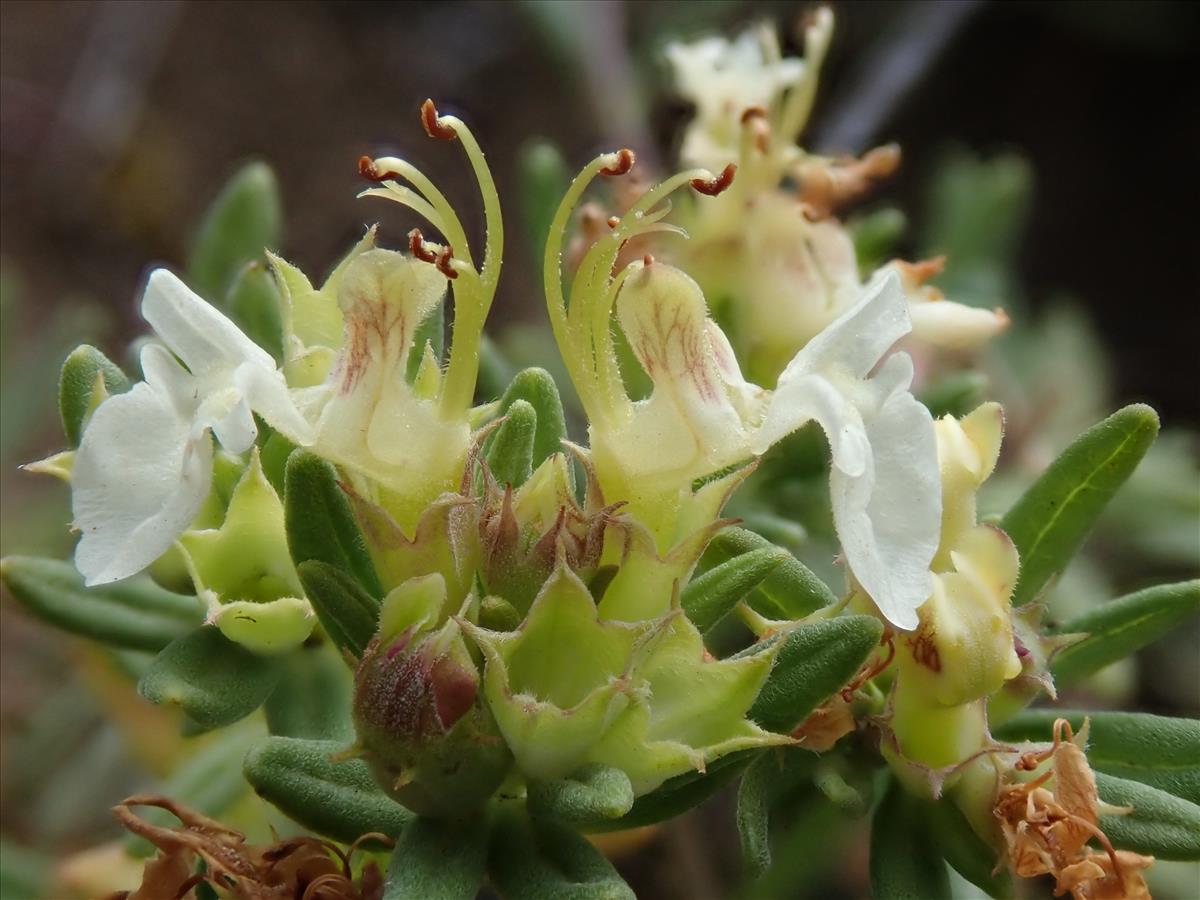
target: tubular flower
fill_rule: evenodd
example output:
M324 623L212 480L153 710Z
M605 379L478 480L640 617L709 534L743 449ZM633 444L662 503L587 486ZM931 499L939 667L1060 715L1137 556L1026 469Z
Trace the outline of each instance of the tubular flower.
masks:
M732 42L709 38L693 44L674 44L666 51L680 92L695 103L697 112L685 133L679 157L686 164L716 166L735 159L739 172L738 183L715 203L685 205L678 219L695 238L679 255L710 296L731 299L730 308L717 311L735 324L751 376L767 382L778 375L794 352L855 303L863 285L851 235L832 214L847 203L859 198L900 165L900 151L894 144L876 148L859 158L819 156L806 152L796 142L808 121L833 29L833 14L825 7L813 14L805 31L805 59L783 59L773 30L758 25ZM912 310L913 332L917 340L948 349L973 348L1005 329L1009 321L1002 310L977 309L944 300L936 290L922 284L937 269L894 262Z
M648 257L612 272L623 241L657 229L665 211L654 207L672 191L688 183L702 193L716 194L728 187L734 174L729 168L718 177L702 169L680 173L648 191L586 254L572 282L569 306L561 288L560 243L554 229L546 252L546 290L557 341L590 418L591 464L605 498L627 500L626 513L649 531L662 555L715 519L725 494L746 472L722 472L752 459L808 421L818 421L833 448L832 490L837 527L850 569L892 623L906 630L916 626L915 609L930 595L929 563L937 544L940 497L932 419L908 391L913 367L906 354L893 354L870 374L911 326L897 275L887 274L874 281L851 307L790 362L773 393L745 380L724 333L710 318L701 288L682 271ZM654 389L648 398L634 401L627 395L618 363L611 323L614 318ZM554 226L560 228L590 180L599 172L624 173L633 163L624 153L598 157L576 178L561 206Z
M160 341L142 349L141 364L145 380L101 403L88 423L73 465L72 497L75 526L82 536L76 551L76 564L89 586L111 582L136 574L165 553L198 514L212 483L213 453L210 432L227 452L240 455L252 447L257 435L255 412L295 444L310 444L314 434L289 395L284 378L271 357L224 316L165 269L152 271L142 302L142 313Z

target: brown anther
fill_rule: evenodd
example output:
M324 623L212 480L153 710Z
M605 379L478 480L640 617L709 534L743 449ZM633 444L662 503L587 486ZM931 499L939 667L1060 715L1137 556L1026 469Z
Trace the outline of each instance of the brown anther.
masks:
M621 219L617 216L614 215L607 218L607 224L610 229L614 229L618 227L621 221Z
M447 278L452 280L458 278L458 273L450 264L453 258L452 248L448 244L442 250L437 259L437 267Z
M437 109L432 99L427 99L422 105L420 110L421 120L427 134L432 138L449 141L457 138L457 134L454 129L442 123L439 117Z
M740 119L740 123L744 125L749 123L753 119L767 119L767 111L761 106L755 105L749 107L742 112Z
M650 254L645 254L643 258L643 263L646 268L654 264L655 258Z
M691 186L698 192L710 196L717 196L725 190L732 184L737 168L736 164L729 163L718 176L710 179L696 178L691 181Z
M436 263L438 259L437 254L426 245L420 228L414 228L408 234L410 251L415 258L427 263Z
M380 169L373 158L367 155L360 156L358 165L360 175L369 180L376 182L382 181L389 177L392 173Z
M636 160L636 156L634 152L627 148L622 148L616 152L617 161L612 165L603 167L599 170L600 174L608 176L619 176L627 174L632 168Z

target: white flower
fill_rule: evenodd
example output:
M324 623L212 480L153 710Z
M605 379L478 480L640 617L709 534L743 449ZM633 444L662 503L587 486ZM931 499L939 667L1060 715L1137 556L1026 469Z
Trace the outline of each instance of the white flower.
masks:
M799 351L783 372L753 446L757 453L808 421L816 420L828 436L832 452L831 495L836 529L851 572L891 623L908 631L918 625L917 609L932 592L929 566L938 545L941 513L941 489L935 432L929 411L909 393L913 372L910 356L899 352L883 358L894 343L912 329L899 277L888 272L868 285L859 301Z
M89 585L108 583L136 574L164 553L194 518L209 491L212 474L211 431L226 450L237 455L251 448L257 435L254 412L295 443L306 444L311 440L311 429L293 404L283 378L271 356L242 333L235 324L163 268L150 274L141 311L163 344L149 344L140 355L145 380L100 404L85 431L76 458L72 477L74 522L82 537L76 551L76 565Z

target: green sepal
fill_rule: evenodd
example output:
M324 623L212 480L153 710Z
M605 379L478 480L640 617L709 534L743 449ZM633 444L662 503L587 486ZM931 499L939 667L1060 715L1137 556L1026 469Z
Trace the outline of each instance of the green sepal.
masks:
M518 808L498 813L489 856L489 871L493 883L504 900L560 900L565 897L574 900L636 900L633 892L599 850L576 832L550 821L532 821Z
M935 419L947 416L964 417L978 407L985 399L985 392L988 386L988 377L980 372L968 370L949 374L937 380L922 391L918 398L928 409Z
M177 705L189 719L206 729L219 728L240 720L260 707L275 688L282 671L279 658L257 654L229 640L214 626L201 626L174 641L161 651L138 683L139 694L153 703Z
M364 538L359 528L349 501L338 482L336 471L329 462L306 450L292 452L286 464L284 506L289 549L297 567L309 560L319 561L346 572L373 597L382 597L384 592L379 581Z
M750 597L751 605L760 611L779 619L799 619L836 602L837 598L827 585L798 560L792 557L785 560L768 575ZM742 528L733 527L724 530L713 539L705 553L706 561L720 563L738 555L765 548L774 548L773 544L764 537Z
M1036 598L1049 581L1064 569L1113 495L1133 472L1154 441L1159 429L1158 415L1148 406L1136 404L1125 407L1083 433L1050 465L1003 517L999 526L1011 537L1019 552L1021 563L1019 578L1010 600L1016 607Z
M207 816L219 818L250 791L241 771L241 762L253 742L261 738L261 726L249 721L246 726L223 732L216 740L179 765L160 786L161 793ZM130 834L123 840L127 851L139 857L153 856L157 848L144 838ZM140 814L143 820L162 826L175 825L175 817L164 810L147 808Z
M297 569L304 590L321 624L335 645L341 650L359 659L376 631L380 603L369 595L348 572L323 561L310 560L300 564Z
M787 733L796 727L825 700L848 683L878 645L883 633L883 624L873 616L853 615L802 625L777 639L784 641L771 672L747 716L769 731Z
M385 795L378 787L365 762L356 758L335 762L333 758L346 749L342 742L272 736L258 742L245 757L242 771L256 793L299 824L335 841L349 843L366 833L376 832L396 838L413 818L412 813Z
M629 778L621 769L592 763L566 779L547 781L530 781L527 786L527 806L531 815L555 819L573 825L583 825L608 819L617 819L629 812L634 804L634 790Z
M132 385L122 370L99 350L84 343L70 353L62 365L59 381L59 407L62 424L67 441L72 448L78 448L87 420L98 404L107 396L127 392Z
M12 555L0 561L0 577L16 599L35 616L73 634L84 636L115 648L158 652L175 640L189 633L203 621L203 611L197 597L178 594L162 589L147 577L137 577L98 587L85 587L82 577L71 563L52 559Z
M406 365L406 380L410 385L416 380L425 352L425 348L427 344L431 347L434 359L440 363L443 357L445 322L445 301L436 304L429 314L422 320L414 333L413 341Z
M518 399L510 405L489 446L485 452L485 458L494 477L499 484L519 488L529 477L533 470L532 462L534 442L537 425L537 416L535 410L528 402Z
M1159 716L1143 713L1121 712L1093 712L1050 709L1025 710L995 730L995 736L1002 741L1046 741L1053 732L1054 722L1060 718L1068 719L1076 733L1082 731L1085 720L1089 721L1087 748L1088 762L1095 770L1163 790L1195 804L1200 804L1200 720Z
M936 846L950 866L960 875L991 897L1003 900L1014 896L1012 878L1007 870L996 871L998 860L997 850L980 838L972 828L958 807L948 800L924 803Z
M773 547L764 547L734 557L714 567L691 581L682 593L681 604L685 612L700 631L705 634L713 627L773 571L793 556L785 550Z
M383 900L474 900L485 877L491 825L485 815L464 822L449 822L415 817L401 833L389 862Z
M264 705L268 729L272 735L316 739L344 740L348 743L354 735L350 716L352 680L349 669L332 646L325 644L317 647L305 647L287 656L279 684Z
M500 400L498 415L508 415L514 403L521 399L531 406L536 414L536 428L532 444L531 470L535 470L551 455L562 452L562 442L567 436L566 422L560 395L554 379L546 370L539 368L527 368L515 374Z
M935 835L925 809L925 802L907 793L897 780L893 779L873 817L870 846L870 879L873 900L950 900L951 894L948 872L939 850Z
M671 819L699 805L736 778L756 757L759 751L747 750L723 756L706 765L705 770L685 773L669 779L653 791L636 799L630 811L618 819L594 821L587 824L584 830L597 833L623 830L654 824Z
M252 162L245 165L230 178L209 208L193 243L187 266L187 281L196 292L214 304L219 304L226 299L238 273L247 263L264 259L264 249L279 246L282 227L282 212L276 179L270 167L261 162Z
M1051 671L1057 684L1068 685L1132 654L1168 633L1182 622L1200 612L1200 579L1148 588L1113 600L1055 628L1057 634L1086 634L1087 638L1066 647L1051 659Z
M499 632L515 631L521 624L522 616L513 605L503 598L495 595L490 595L483 598L480 604L479 617L479 625L489 630Z
M1122 815L1100 815L1100 826L1115 847L1153 856L1158 859L1188 861L1200 859L1200 806L1147 785L1102 773L1095 773L1097 788L1101 801L1120 807L1132 807L1132 812Z
M275 280L264 263L255 258L239 270L229 290L226 305L229 315L241 328L248 337L278 360L282 360L284 351L281 300Z

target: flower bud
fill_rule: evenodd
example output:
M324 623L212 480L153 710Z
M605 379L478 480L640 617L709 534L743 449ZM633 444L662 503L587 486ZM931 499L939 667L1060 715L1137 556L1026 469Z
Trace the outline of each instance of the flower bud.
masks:
M353 712L358 738L358 752L365 757L381 786L399 802L421 815L442 818L468 815L495 791L509 768L511 757L480 694L478 673L455 621L446 619L446 585L439 574L411 579L390 593L381 610L379 631L365 652L356 673Z

